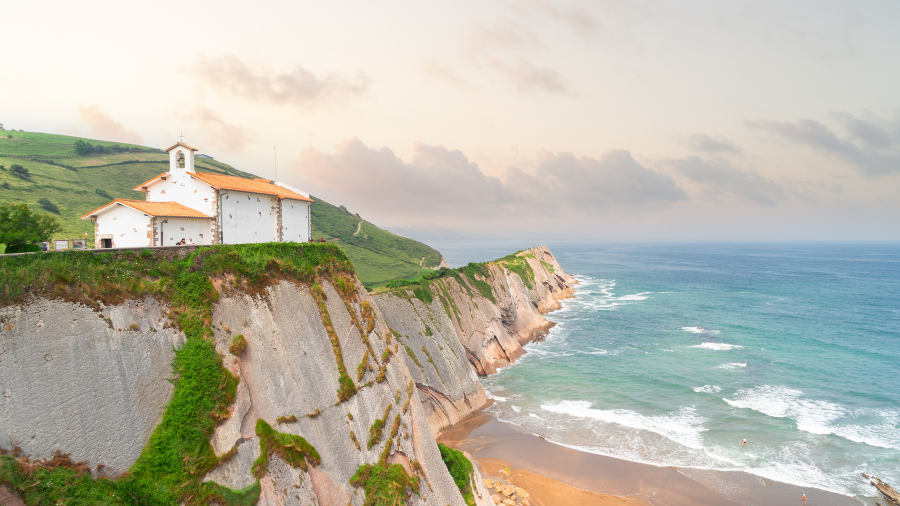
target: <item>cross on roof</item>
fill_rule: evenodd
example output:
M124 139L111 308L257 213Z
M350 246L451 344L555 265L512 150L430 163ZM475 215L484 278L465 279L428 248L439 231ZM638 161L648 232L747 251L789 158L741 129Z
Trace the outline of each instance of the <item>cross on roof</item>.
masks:
M183 142L183 132L181 132L179 136L180 142Z

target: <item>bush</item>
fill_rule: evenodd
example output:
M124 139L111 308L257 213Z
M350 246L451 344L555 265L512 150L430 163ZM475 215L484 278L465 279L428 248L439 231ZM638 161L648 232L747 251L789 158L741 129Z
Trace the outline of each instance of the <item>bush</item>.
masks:
M5 189L10 189L10 184L7 182L3 182L0 186L1 187Z
M34 244L18 244L6 248L5 253L8 254L17 253L21 253L40 252L41 250L39 246Z
M113 200L113 197L107 192L102 189L98 188L96 190L95 188L95 193L100 196L108 199Z
M42 198L38 200L39 205L44 209L55 214L59 214L60 212L59 208L47 198Z
M22 179L30 181L32 179L31 174L28 169L18 164L12 164L9 170L13 175Z

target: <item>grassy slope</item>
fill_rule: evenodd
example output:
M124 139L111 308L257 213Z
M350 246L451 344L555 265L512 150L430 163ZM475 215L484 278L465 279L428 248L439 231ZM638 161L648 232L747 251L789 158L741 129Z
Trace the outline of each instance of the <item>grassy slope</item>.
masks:
M440 264L441 256L439 252L426 245L381 229L357 216L312 196L316 202L313 206L313 239L324 238L329 241L339 244L353 261L358 275L363 282L370 286L383 284L394 279L413 278L426 268L431 268Z
M13 164L23 165L33 174L32 181L26 181L0 170L0 184L7 182L11 189L0 188L0 203L26 203L37 212L46 213L36 202L41 198L47 198L60 208L59 218L63 228L58 238L82 238L87 232L89 241L93 239L91 222L80 220L81 216L107 203L108 199L94 192L100 188L115 198L144 200L144 194L131 188L168 170L168 155L162 151L121 143L84 139L92 144L129 146L141 148L147 151L79 157L75 154L73 146L78 137L42 133L1 131L0 136L0 164L8 168ZM415 277L428 267L435 267L440 261L440 253L422 243L393 234L363 220L359 234L354 237L360 218L316 198L312 218L314 239L324 238L341 246L353 262L361 281L368 286L377 286L394 279ZM195 164L200 171L250 177L256 177L217 161L197 157ZM49 164L46 160L75 167L76 171Z

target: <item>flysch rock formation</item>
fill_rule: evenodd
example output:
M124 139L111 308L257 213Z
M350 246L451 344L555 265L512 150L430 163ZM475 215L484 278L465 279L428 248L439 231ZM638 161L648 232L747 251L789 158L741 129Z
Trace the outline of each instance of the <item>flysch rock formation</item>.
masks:
M161 417L173 389L169 381L174 350L184 343L184 335L169 326L165 308L150 297L104 308L99 312L84 305L54 300L38 299L23 305L0 307L0 447L9 450L19 446L23 454L42 459L51 458L57 450L70 454L72 460L88 462L93 474L120 475L134 463Z
M352 317L343 299L328 282L323 282L328 314L340 342L344 363L360 390L349 400L338 404L339 375L330 340L308 286L282 282L257 295L240 294L221 297L212 315L217 324L216 347L225 359L225 365L240 379L231 417L217 428L210 441L219 455L237 445L237 454L205 477L236 490L254 483L251 467L260 452L254 424L261 418L279 431L303 436L322 455L322 463L303 471L289 467L275 455L261 486L260 505L331 505L362 504L364 491L351 485L350 480L361 464L376 463L388 442L395 419L400 414L400 430L393 440L390 462L403 463L412 475L411 461L418 461L423 471L421 497L411 494L409 504L464 504L456 486L448 474L420 406L413 398L405 412L411 377L403 362L390 355L383 383L374 382L380 367L379 360L389 347L393 353L397 340L387 341L389 330L383 319L377 318L372 332L366 336L377 360L369 354L362 378L357 381L357 370L369 350L353 319L365 325L361 302L372 302L362 285L357 285L357 302L349 302ZM381 440L367 450L370 430L376 419L384 418L385 408L391 405ZM238 333L247 341L246 349L237 357L229 353L228 346ZM297 421L278 423L279 416ZM351 430L359 443L359 450L351 437Z
M433 434L489 402L477 376L490 374L524 354L523 345L539 336L551 326L541 314L559 307L559 300L572 295L574 280L565 274L547 248L534 248L518 254L526 258L534 275L530 290L519 276L496 262L486 265L496 304L456 278L441 278L430 285L435 298L428 305L416 298L389 292L371 296L355 278L351 296L341 294L326 279L320 279L328 317L339 342L344 365L358 392L341 403L338 398L340 376L335 352L311 285L286 279L249 294L218 282L219 296L212 310L213 339L225 365L239 380L229 416L218 425L209 440L218 456L231 455L203 478L237 490L256 483L252 468L261 451L255 425L261 419L280 432L303 436L319 453L322 461L301 470L271 454L266 474L260 480L260 505L362 505L366 492L349 482L362 464L377 464L383 456L420 478L419 494L409 494L408 505L465 505L442 460ZM97 308L42 297L0 309L0 389L3 395L0 411L0 448L8 451L18 446L30 458L51 458L56 451L69 454L74 461L87 461L95 475L120 476L135 462L159 421L172 393L173 352L184 344L184 335L171 326L166 305L149 297ZM477 471L473 481L476 503L485 506L494 504ZM385 419L383 435L369 448L370 431L376 419ZM238 334L244 337L246 348L235 356L228 348ZM390 434L399 414L398 431Z
M493 374L501 367L508 366L524 353L523 345L541 337L552 325L542 314L561 308L560 301L574 295L575 280L565 273L547 247L535 247L516 254L528 262L534 275L530 289L519 274L511 272L499 262L488 263L487 268L490 275L482 280L490 284L496 303L486 298L463 276L441 278L433 281L430 287L434 299L427 305L407 290L383 292L373 297L389 326L400 335L399 340L409 349L403 356L424 401L423 407L433 431L437 431L484 407L488 400L476 376Z

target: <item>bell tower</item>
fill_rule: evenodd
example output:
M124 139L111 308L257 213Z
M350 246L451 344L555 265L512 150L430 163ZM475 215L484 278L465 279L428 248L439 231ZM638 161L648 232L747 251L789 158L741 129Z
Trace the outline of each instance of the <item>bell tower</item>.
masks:
M194 172L194 152L199 150L182 142L179 142L166 150L169 154L170 160L170 167L169 172L173 174L189 172Z

